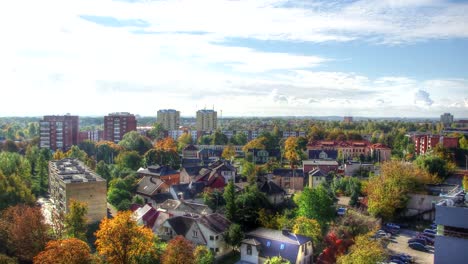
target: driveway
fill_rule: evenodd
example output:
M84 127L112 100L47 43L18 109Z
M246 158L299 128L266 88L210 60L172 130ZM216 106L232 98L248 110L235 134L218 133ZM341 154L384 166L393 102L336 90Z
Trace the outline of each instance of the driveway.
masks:
M399 234L392 238L387 247L391 252L396 254L403 253L411 255L415 259L415 263L426 264L434 264L434 247L430 246L432 252L424 252L413 249L409 247L407 242L412 236L416 235L416 231L405 229L401 229Z

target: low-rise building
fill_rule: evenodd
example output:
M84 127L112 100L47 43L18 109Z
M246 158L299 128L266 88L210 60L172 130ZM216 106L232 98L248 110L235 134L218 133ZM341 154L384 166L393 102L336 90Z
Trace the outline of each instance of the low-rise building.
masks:
M298 264L308 264L313 262L313 251L312 242L310 238L300 235L294 234L285 230L277 230L262 228L258 228L246 234L245 238L242 242L240 249L241 253L241 259L237 264L246 263L260 264L273 257L280 256L291 263Z
M55 209L63 213L67 213L72 199L80 202L87 203L88 211L87 217L90 222L97 222L107 216L107 188L106 181L93 171L91 170L80 161L76 159L70 159L65 159L49 162L49 191L51 199L55 206Z
M335 160L329 160L313 159L311 160L304 160L302 161L304 174L306 174L315 169L320 169L323 173L327 174L331 172L337 172L339 165L337 161Z
M270 179L282 188L286 190L293 191L302 191L305 185L304 178L304 174L302 169L293 169L295 170L289 169L282 168L278 169L274 169L271 175L268 176Z
M322 171L320 168L316 168L308 172L308 187L313 188L315 188L322 184L322 183L329 182L333 179L331 175Z
M204 215L211 214L212 211L207 205L199 203L190 202L183 200L168 199L163 203L158 206L158 210L166 212L172 216L181 216L189 214L192 215Z
M228 230L231 222L220 214L216 213L202 216L198 215L190 215L178 216L168 219L163 225L158 235L164 240L169 240L178 235L182 236L196 245L203 245L213 252L217 258L231 252L232 248L225 243L224 236Z

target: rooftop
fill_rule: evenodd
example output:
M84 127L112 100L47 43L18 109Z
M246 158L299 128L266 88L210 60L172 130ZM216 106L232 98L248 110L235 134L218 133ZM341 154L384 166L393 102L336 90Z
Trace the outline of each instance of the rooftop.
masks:
M55 173L62 181L68 184L69 183L87 182L106 181L93 171L91 170L80 161L77 159L73 159L67 158L60 160L54 161L50 161L50 168L51 172Z
M319 165L334 166L338 166L338 162L335 160L322 160L314 159L312 160L303 160L303 165Z

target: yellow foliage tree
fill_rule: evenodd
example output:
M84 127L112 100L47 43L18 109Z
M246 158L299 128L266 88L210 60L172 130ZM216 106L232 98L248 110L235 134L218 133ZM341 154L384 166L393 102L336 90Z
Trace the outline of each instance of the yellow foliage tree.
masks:
M298 138L296 137L288 137L285 142L285 150L284 157L288 160L289 160L291 167L295 164L300 160L300 156L298 148Z
M128 211L123 212L119 212L115 218L111 219L106 218L101 223L98 230L95 234L97 239L95 243L97 251L100 255L104 257L107 262L113 264L126 264L139 263L139 260L147 256L154 256L156 253L156 249L153 244L154 236L151 230L143 226L138 226L136 222L132 217L132 212Z
M233 158L236 154L234 146L231 144L229 144L223 149L222 156L224 159L229 160Z
M385 260L386 257L385 250L379 240L371 240L371 233L367 234L358 236L355 240L355 244L351 247L348 254L338 257L337 262L339 264L350 264L373 263L379 263Z
M53 160L61 160L65 158L66 158L65 152L64 154L61 150L57 150L53 155Z
M45 250L41 252L36 256L35 255L33 264L86 264L92 262L92 257L89 246L83 241L79 239L73 238L68 239L51 241L47 243Z
M167 137L163 139L158 141L155 143L154 147L156 150L165 151L172 151L176 152L177 150L177 142L173 139L171 137Z
M249 149L265 149L265 142L266 138L262 137L258 138L257 138L250 141L246 144L244 145L242 149L244 153L247 153Z
M301 235L312 238L313 241L315 245L318 243L321 238L322 234L321 233L321 229L320 225L317 220L308 218L303 216L299 216L301 217L298 217L294 220L293 233Z

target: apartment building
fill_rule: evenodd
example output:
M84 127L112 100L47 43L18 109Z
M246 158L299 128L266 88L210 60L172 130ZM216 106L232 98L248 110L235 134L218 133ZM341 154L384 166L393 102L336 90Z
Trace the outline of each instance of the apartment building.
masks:
M55 209L63 213L68 213L71 200L75 200L86 203L88 207L88 212L87 217L90 222L97 222L107 216L107 203L106 194L107 192L106 181L93 171L91 170L80 161L76 159L67 159L52 161L49 162L49 191L51 199L55 205Z
M120 112L118 113L112 113L104 117L104 140L111 141L117 143L122 140L123 136L127 133L131 131L136 131L137 124L136 119L134 115L127 112Z
M198 110L196 114L196 130L199 131L212 131L217 129L217 112L213 110L209 110L203 109L205 110Z
M177 111L173 109L162 109L157 112L157 122L161 124L165 130L176 130L179 128L180 124L180 111Z
M71 148L71 146L78 144L79 136L79 117L70 115L58 116L52 115L50 116L44 116L40 122L40 141L39 143L41 148L47 148L53 150L60 150L65 151Z

